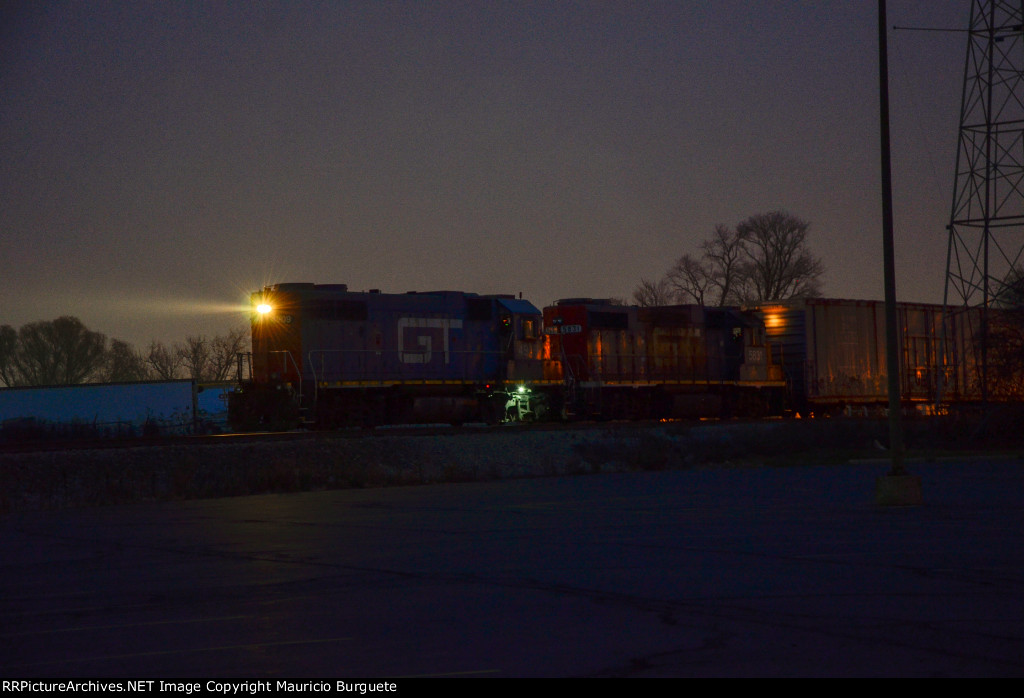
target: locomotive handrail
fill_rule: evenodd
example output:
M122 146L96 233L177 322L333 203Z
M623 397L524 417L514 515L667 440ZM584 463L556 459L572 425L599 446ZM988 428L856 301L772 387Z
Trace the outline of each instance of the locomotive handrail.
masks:
M614 353L590 356L589 366L582 355L566 355L566 363L571 368L574 364L580 367L587 365L590 380L603 381L618 381L627 378L632 382L643 383L655 383L668 380L724 384L740 380L739 375L729 377L718 371L713 371L712 363L705 356L680 354L672 356L660 356L656 354L640 353Z
M430 356L440 354L437 350L417 349L319 349L308 352L308 375L313 381L314 398L322 386L333 381L352 383L427 382L438 381L494 382L502 379L503 362L510 359L506 351L447 350L448 362L430 366ZM726 372L726 367L701 355L689 353L667 356L644 353L608 353L589 356L563 354L564 379L569 385L581 382L586 368L589 380L608 382L623 381L651 384L666 381L724 384L740 381L742 377L735 371ZM520 356L518 360L541 360ZM370 357L379 357L373 361L366 361Z
M248 352L236 352L236 383L240 384L246 380L253 381L252 356L252 351ZM245 373L243 366L248 366L247 379L242 375Z
M511 357L504 351L455 350L450 348L444 352L450 360L440 366L430 366L429 358L439 351L427 349L323 349L311 350L308 355L310 371L315 391L321 383L328 383L335 376L346 375L346 381L384 383L393 381L412 382L425 382L435 380L456 380L490 382L501 380L501 362L508 360L530 360L530 357ZM327 359L331 355L355 359L354 364L343 365L339 362L329 367ZM362 359L371 356L380 357L379 361L367 362Z
M302 378L301 371L297 362L289 350L275 350L267 352L268 355L273 354L282 354L284 358L283 372L287 374L288 366L288 362L290 361L297 377L297 394L298 402L301 406L303 397Z
M283 355L282 374L287 374L290 362L297 379L296 394L295 398L301 406L303 397L302 376L296 360L288 350L272 350L261 353L267 357L267 363L270 364L270 355ZM237 370L236 375L237 383L241 384L245 382L243 375L243 364L248 363L248 381L253 381L253 364L255 352L249 352L237 352Z

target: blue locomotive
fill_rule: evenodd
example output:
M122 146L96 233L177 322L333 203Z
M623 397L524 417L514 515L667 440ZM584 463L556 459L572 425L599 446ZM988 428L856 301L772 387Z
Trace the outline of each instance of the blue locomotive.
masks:
M284 283L265 287L252 295L252 353L240 358L240 387L230 399L230 419L236 429L285 428L302 423L323 428L350 425L429 422L503 421L510 409L521 417L537 408L525 395L525 386L542 378L542 315L533 304L510 295L482 295L451 291L388 294L378 291L352 292L343 284Z

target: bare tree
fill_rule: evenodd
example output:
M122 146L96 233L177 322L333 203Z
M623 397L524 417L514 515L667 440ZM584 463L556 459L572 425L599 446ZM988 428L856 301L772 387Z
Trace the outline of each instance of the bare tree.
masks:
M146 360L154 373L165 379L177 378L183 374L194 380L204 382L218 382L227 380L236 364L236 354L245 350L249 339L248 328L240 327L229 331L226 335L217 335L210 339L204 335L188 336L183 343L175 343L169 348L157 341L152 342Z
M158 379L167 380L179 378L180 369L182 364L177 345L169 349L161 341L154 340L150 344L145 360L153 375Z
M712 238L702 243L703 256L702 264L707 269L710 283L718 290L716 304L721 306L738 304L745 294L749 281L749 261L744 237L738 232L720 224L716 228Z
M1019 400L1024 394L1024 307L996 311L990 319L988 327L988 392L993 398Z
M78 318L65 316L52 321L43 321L27 324L20 328L5 375L5 382L9 382L8 375L18 385L50 385L82 383L96 376L102 369L106 356L106 337L101 333L88 330ZM5 346L10 344L9 328L3 332Z
M208 367L211 352L208 340L205 336L187 336L184 345L178 345L177 350L181 363L189 377L197 381L208 380Z
M747 287L743 289L742 300L749 303L800 297L811 297L820 295L820 278L824 272L824 267L820 259L811 254L807 245L807 240L810 224L783 211L773 211L766 214L754 215L737 225L735 234L741 239L745 258L743 276Z
M695 259L689 254L684 254L667 273L666 280L672 288L674 298L683 302L690 302L704 306L708 290L713 284L713 269L706 259Z
M820 280L825 270L821 260L811 254L807 245L810 224L782 210L752 216L739 224L735 230L720 224L716 226L713 236L701 244L702 254L699 259L685 253L658 283L642 280L633 296L638 304L645 305L666 282L675 301L702 304L735 305L796 297L820 296Z
M1015 309L1024 309L1024 267L1016 266L1010 269L1002 281L994 298L993 305L1000 308Z
M1019 400L1024 394L1024 268L1013 266L1001 282L988 317L987 329L989 392L996 399Z
M236 363L236 358L239 353L246 350L249 342L249 328L242 326L229 331L226 335L216 335L211 342L211 348L208 366L208 381L225 381L231 376Z
M673 300L673 291L667 278L656 282L649 281L645 279L641 279L640 283L633 292L633 300L637 305L646 307L651 306L659 306L671 304Z
M6 386L11 387L19 385L18 376L15 363L15 357L17 349L17 333L10 325L4 325L0 327L0 378Z
M150 373L145 357L127 342L114 339L106 356L106 363L103 369L102 377L105 382L123 382L148 380Z

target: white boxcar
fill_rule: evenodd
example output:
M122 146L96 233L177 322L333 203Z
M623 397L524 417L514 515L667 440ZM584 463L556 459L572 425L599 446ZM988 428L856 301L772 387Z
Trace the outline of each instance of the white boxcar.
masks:
M765 304L757 308L764 319L768 341L773 344L784 366L792 407L798 411L826 411L830 408L886 405L888 398L886 358L885 305L882 301L812 298ZM905 404L968 402L980 399L980 385L977 356L978 311L957 309L944 332L942 327L943 309L941 305L897 302L901 398Z

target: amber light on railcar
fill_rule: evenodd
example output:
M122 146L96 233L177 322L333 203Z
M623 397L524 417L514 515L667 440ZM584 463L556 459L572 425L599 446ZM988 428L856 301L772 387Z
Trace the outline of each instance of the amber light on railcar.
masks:
M784 319L780 311L765 310L764 321L766 328L773 329L783 327L785 323Z

